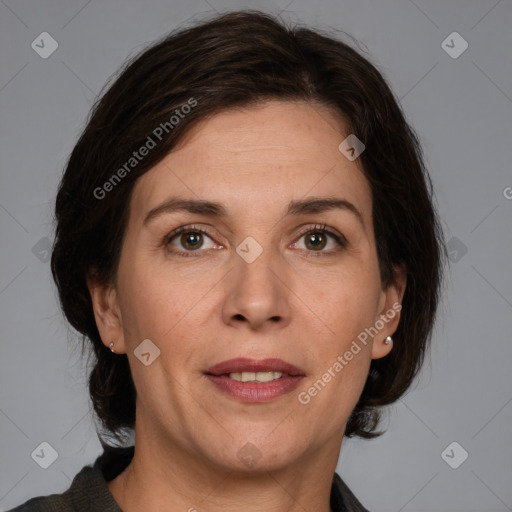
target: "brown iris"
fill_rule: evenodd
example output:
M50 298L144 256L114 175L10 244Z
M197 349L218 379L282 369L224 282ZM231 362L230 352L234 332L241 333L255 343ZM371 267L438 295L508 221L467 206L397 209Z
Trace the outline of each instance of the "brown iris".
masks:
M307 248L315 250L322 249L325 247L327 240L325 234L317 233L310 233L306 235L306 241L305 243Z
M197 232L188 232L181 235L181 242L183 247L189 250L197 250L203 245L203 241L202 234Z

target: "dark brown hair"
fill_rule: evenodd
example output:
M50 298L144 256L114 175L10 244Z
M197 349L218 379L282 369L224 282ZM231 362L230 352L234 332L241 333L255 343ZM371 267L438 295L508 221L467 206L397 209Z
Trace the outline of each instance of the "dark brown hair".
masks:
M433 326L438 302L444 253L441 230L433 204L432 185L424 164L420 145L381 73L366 59L346 43L305 27L288 27L270 15L255 11L241 11L227 14L166 36L129 61L93 107L87 124L69 158L56 199L56 234L51 265L64 313L71 324L93 346L95 358L89 381L89 389L95 411L106 431L119 440L135 426L135 391L127 356L112 354L102 342L96 325L86 280L88 276L107 283L115 278L134 182L171 151L194 124L225 109L249 106L270 99L313 102L325 105L345 120L349 128L367 148L359 157L372 191L374 227L382 285L392 283L394 265L403 265L407 270L407 284L398 328L394 335L394 348L387 357L372 361L365 387L346 427L345 436L375 437L380 415L380 407L394 402L407 390L422 364ZM129 161L135 151L148 144L148 137L155 139L156 144L141 160ZM196 104L184 114L183 106ZM158 126L161 137L158 141L155 132Z

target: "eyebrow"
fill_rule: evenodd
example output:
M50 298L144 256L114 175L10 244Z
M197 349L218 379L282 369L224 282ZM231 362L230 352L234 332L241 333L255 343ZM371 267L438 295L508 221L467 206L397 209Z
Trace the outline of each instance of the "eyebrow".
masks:
M173 213L181 211L196 214L224 218L228 216L226 208L221 203L198 199L185 199L172 197L150 210L144 220L144 224L165 213ZM335 209L351 212L364 227L364 221L361 213L354 204L345 199L337 198L312 197L307 199L292 201L289 203L284 216L300 216L298 215L321 213Z

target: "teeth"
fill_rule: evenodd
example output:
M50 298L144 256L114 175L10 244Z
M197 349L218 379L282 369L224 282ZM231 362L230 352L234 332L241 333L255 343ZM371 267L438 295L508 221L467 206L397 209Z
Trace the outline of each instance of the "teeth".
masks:
M268 372L238 372L230 373L229 376L231 379L243 382L267 382L281 378L283 374L282 372L266 371Z

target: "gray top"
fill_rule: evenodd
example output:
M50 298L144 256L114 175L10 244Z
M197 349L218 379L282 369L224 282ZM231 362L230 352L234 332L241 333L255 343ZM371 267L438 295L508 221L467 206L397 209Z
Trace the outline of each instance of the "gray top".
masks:
M104 453L97 458L93 466L84 466L80 472L74 478L71 485L64 493L35 497L7 512L122 512L109 490L106 483L113 479L125 469L133 458L134 446L123 448L104 447ZM361 504L338 475L334 472L330 501L332 512L368 512Z

